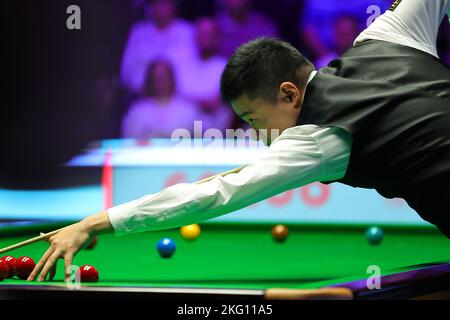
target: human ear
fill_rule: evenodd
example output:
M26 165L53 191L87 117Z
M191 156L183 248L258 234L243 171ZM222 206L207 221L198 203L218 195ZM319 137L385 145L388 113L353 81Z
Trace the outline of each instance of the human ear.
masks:
M297 98L299 94L299 90L298 89L293 83L289 82L283 82L280 86L280 91L284 93L283 99L285 99L290 102L292 102Z
M289 100L288 101L292 102L293 101L293 97L294 93L291 91L286 89L281 90L284 92L286 96L285 98Z

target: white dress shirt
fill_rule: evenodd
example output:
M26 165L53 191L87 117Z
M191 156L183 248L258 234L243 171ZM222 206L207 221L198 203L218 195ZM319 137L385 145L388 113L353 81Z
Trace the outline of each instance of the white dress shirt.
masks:
M173 228L199 222L232 212L290 189L296 188L315 181L328 181L340 179L345 175L350 156L352 139L344 130L336 127L319 127L315 125L303 125L286 129L270 146L267 153L257 161L249 164L238 173L231 174L200 184L178 184L167 188L158 193L144 196L136 200L109 209L108 214L111 223L117 235L135 232ZM449 0L410 0L401 2L393 12L387 11L358 36L354 43L369 39L376 39L413 47L436 56L435 41L439 24L449 7ZM308 83L317 72L313 71L309 76Z
M313 125L304 125L287 129L271 144L266 154L256 161L247 165L238 173L230 174L223 177L217 177L208 182L197 184L182 183L167 188L158 193L147 195L135 200L109 209L109 219L114 229L117 234L172 228L199 222L232 212L288 190L302 186L315 181L335 180L344 176L348 163L351 146L351 139L343 130L336 127L326 128Z
M315 125L304 125L287 129L273 141L266 154L256 161L247 165L238 173L230 174L223 177L217 177L208 182L197 184L182 183L167 188L158 193L144 196L138 199L109 209L108 216L116 234L122 234L172 228L199 222L232 212L293 188L299 187L315 181L328 181L342 178L345 174L349 159L351 147L351 137L342 129L335 127L319 127ZM308 84L317 72L313 70L308 79Z
M380 40L408 46L428 53L438 58L436 47L436 40L439 27L442 20L449 9L450 4L450 0L409 0L400 2L394 11L387 11L379 17L366 29L356 38L355 43L370 39Z

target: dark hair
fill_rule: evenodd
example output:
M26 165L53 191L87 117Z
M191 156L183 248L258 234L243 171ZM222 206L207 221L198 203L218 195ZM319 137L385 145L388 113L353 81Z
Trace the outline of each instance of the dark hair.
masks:
M312 71L314 68L313 64L301 54L298 50L288 43L277 39L261 37L251 41L239 47L231 57L228 62L221 76L221 93L223 101L229 104L233 101L246 93L250 99L261 98L268 101L274 102L280 85L283 81L289 81L299 86L299 77L305 71Z

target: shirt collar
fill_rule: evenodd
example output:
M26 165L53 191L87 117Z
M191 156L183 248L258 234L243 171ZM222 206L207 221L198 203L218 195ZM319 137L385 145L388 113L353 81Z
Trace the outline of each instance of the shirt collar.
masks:
M309 75L307 80L307 84L308 86L309 82L313 79L317 72L317 70L313 70Z

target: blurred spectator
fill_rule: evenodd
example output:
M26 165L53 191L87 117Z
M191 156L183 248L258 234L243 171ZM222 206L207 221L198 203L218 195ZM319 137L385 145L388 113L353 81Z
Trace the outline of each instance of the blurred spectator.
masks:
M198 114L194 105L181 98L176 92L176 83L172 66L169 62L161 60L156 60L149 65L147 69L145 84L142 91L142 97L133 103L130 107L122 122L122 138L132 138L141 140L158 137L171 137L172 132L176 129L184 128L193 133L193 121L201 119L201 114Z
M339 45L336 40L336 35L333 29L336 22L336 17L345 16L351 16L356 18L358 22L358 33L363 30L377 17L385 12L392 3L392 0L349 0L345 1L327 0L318 1L314 0L305 0L303 11L301 17L300 33L304 43L310 51L311 59L323 63L336 55L334 52Z
M336 18L334 22L333 34L334 34L332 47L330 45L330 50L324 55L315 60L314 64L316 68L320 68L327 65L330 61L340 56L348 49L352 46L354 41L361 31L357 17L349 15L344 15Z
M197 53L192 61L181 75L180 91L185 97L198 106L203 114L203 129L216 128L224 132L230 125L233 115L231 109L223 105L220 94L220 80L221 74L226 64L226 59L218 54L221 41L220 37L220 33L214 19L208 17L198 18L196 25L196 33Z
M150 0L150 18L136 23L132 26L122 61L121 72L121 80L123 85L136 94L142 86L144 81L146 68L148 63L156 59L164 59L169 61L174 65L175 75L178 79L178 72L182 70L182 66L188 64L194 51L193 28L191 24L178 17L177 17L175 0Z
M248 41L261 36L267 36L274 37L278 35L277 29L274 23L269 18L262 14L253 10L251 0L221 0L223 3L223 7L217 15L217 21L223 37L221 51L224 56L228 57L242 44Z

